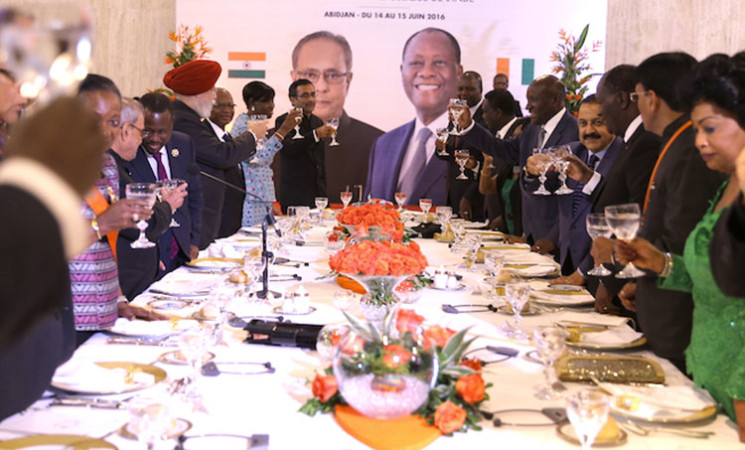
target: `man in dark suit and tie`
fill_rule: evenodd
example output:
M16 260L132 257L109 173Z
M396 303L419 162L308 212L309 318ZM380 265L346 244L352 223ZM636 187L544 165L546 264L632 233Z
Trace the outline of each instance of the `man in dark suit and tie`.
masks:
M334 133L333 129L324 124L322 120L313 114L316 102L316 92L312 83L304 78L291 83L289 90L289 97L294 107L303 109L303 114L299 126L300 134L294 129L284 137L282 148L279 153L281 169L279 199L283 212L290 206L304 206L315 207L315 197L326 197L325 170L325 151L322 139L329 137ZM279 129L287 117L287 112L276 118L275 129Z
M173 218L179 226L170 226L158 239L159 258L163 265L158 273L157 279L188 261L198 257L203 200L198 167L195 161L195 151L191 138L184 134L174 130L173 105L169 98L163 94L149 93L140 98L145 110L145 128L147 135L130 165L133 177L138 180L154 182L158 180L177 179L186 181L186 197L180 206L174 205Z
M493 89L498 90L502 89L507 91L509 87L509 79L507 75L503 73L499 73L494 76L493 81ZM515 99L514 102L514 115L519 118L523 117L521 106L519 101Z
M214 86L221 72L221 67L217 62L204 60L195 60L182 65L168 72L164 77L164 84L174 91L177 99L173 102L174 120L173 129L186 134L191 137L196 155L196 161L203 173L200 179L203 198L203 205L201 218L199 248L204 249L218 236L225 194L225 171L250 158L255 152L255 142L266 134L268 121L249 122L248 131L233 138L231 142L224 142L217 138L209 125L202 120L210 116L215 97Z
M463 140L472 144L483 151L499 159L510 161L520 167L524 167L534 148L553 147L578 140L578 131L576 118L567 111L564 105L565 89L560 80L550 74L533 81L527 91L528 102L527 108L530 113L531 122L519 137L509 140L497 139L489 132L472 121L467 111L461 116L462 126L464 130ZM540 183L537 178L521 174L520 180L522 195L522 222L524 239L532 244L542 237L547 236L558 220L558 197L554 195L533 195ZM552 191L559 187L556 177L551 177L545 186ZM539 246L533 250L542 251Z
M404 192L408 195L407 204L416 205L420 198L431 198L433 205L445 205L447 200L447 162L434 157L436 133L437 129L448 127L447 111L449 99L456 97L458 77L464 72L460 63L460 47L456 39L448 32L437 28L426 28L412 35L404 45L401 69L403 86L407 96L416 109L416 119L383 135L375 141L370 157L366 193L375 198L393 201L395 192Z
M458 98L466 102L474 121L484 127L489 128L483 118L483 85L481 75L474 71L466 71L459 77L457 87L457 94Z
M592 208L592 193L585 182L569 178L566 185L573 190L573 194L558 196L559 220L549 234L537 241L535 245L548 252L558 247L559 253L559 260L564 274L573 273L579 264L588 257L592 242L586 231L585 218ZM589 170L602 176L608 173L622 149L623 141L611 133L606 126L600 111L600 106L595 96L591 95L582 100L578 114L578 121L580 141L569 144L572 154L564 159L584 163ZM528 158L526 171L535 177L541 172L535 162L542 158L548 158L548 155L534 155Z

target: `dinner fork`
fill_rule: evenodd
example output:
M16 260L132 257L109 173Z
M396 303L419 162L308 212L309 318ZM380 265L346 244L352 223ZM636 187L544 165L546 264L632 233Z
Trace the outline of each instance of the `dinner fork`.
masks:
M699 439L707 439L716 433L709 431L692 430L680 428L663 427L657 426L644 426L638 423L628 420L623 422L622 426L631 432L640 436L649 436L659 432L665 432L681 436Z

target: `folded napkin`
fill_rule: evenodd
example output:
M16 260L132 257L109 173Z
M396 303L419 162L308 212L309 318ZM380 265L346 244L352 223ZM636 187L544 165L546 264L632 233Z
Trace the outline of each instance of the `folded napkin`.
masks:
M508 253L504 255L504 260L507 265L514 264L535 264L554 265L555 261L551 258L544 255L532 252L526 252L522 251L518 252Z
M210 257L217 258L221 257L237 259L242 259L244 256L244 252L235 248L231 242L227 241L213 243L207 250Z
M184 271L180 273L172 272L177 276L169 276L151 285L151 288L168 293L176 295L187 295L191 294L196 295L200 293L207 293L217 284L221 281L219 278L203 276L196 276L192 273Z
M139 336L162 337L172 335L189 328L198 324L196 321L179 319L175 320L147 321L137 319L131 320L124 318L118 318L113 327L109 329L110 332L130 336Z
M512 273L519 276L532 277L536 277L545 276L554 273L558 270L558 265L554 264L535 264L527 267L507 267Z
M585 344L605 346L624 345L635 341L641 338L644 334L634 331L631 327L625 326L614 327L602 332L594 332L582 333L580 337L580 341Z
M139 371L129 371L124 368L105 368L90 362L79 362L71 361L58 368L52 380L53 385L60 386L75 390L83 390L87 392L120 392L135 385L154 384L154 379L153 375Z
M612 327L619 327L627 323L629 319L625 317L614 316L606 314L601 314L593 312L587 313L581 313L566 311L562 311L557 313L555 322L574 323L585 325L600 325Z
M689 386L662 386L656 387L632 386L602 382L598 382L598 386L615 396L615 408L631 412L640 417L652 418L661 416L660 409L684 411L698 411L716 404L706 392Z

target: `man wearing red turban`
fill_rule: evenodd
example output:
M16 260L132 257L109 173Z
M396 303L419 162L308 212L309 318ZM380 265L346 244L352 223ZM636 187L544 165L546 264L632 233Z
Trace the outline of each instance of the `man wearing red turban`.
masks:
M174 130L186 133L192 138L196 152L196 161L200 167L203 198L200 249L206 248L217 236L220 226L226 185L218 180L225 181L225 171L250 158L256 153L256 141L265 135L268 122L249 123L249 130L237 137L226 139L216 136L210 126L204 119L209 117L215 98L215 85L221 73L221 66L217 62L205 60L195 60L173 69L164 75L164 84L174 92L176 99L173 104L174 108Z

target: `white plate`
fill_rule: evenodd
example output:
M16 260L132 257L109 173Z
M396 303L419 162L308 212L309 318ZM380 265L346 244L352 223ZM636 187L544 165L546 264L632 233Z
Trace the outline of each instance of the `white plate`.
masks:
M109 332L121 335L130 336L155 337L163 337L177 334L187 329L198 325L198 321L181 319L156 321L147 321L136 319L131 321L125 318L118 318L113 327L108 330Z
M537 303L556 306L581 306L594 304L595 299L588 292L582 293L577 293L577 291L564 291L559 289L555 290L548 288L548 290L531 290L531 298Z

